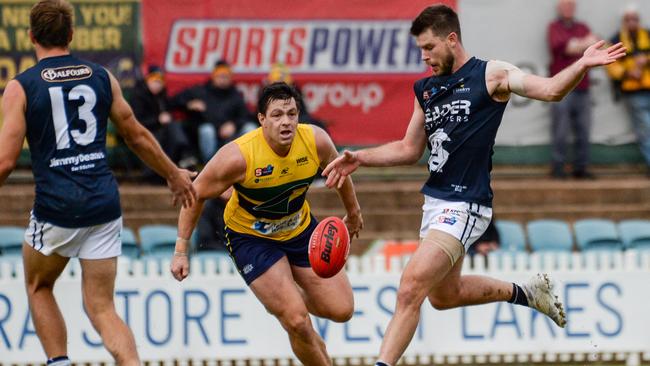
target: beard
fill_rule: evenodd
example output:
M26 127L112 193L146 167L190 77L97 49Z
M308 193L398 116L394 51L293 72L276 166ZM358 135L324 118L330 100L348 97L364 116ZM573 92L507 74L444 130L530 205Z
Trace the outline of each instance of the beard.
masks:
M452 74L452 71L455 60L455 58L452 52L448 52L443 58L439 66L440 72L439 70L438 76L444 76Z

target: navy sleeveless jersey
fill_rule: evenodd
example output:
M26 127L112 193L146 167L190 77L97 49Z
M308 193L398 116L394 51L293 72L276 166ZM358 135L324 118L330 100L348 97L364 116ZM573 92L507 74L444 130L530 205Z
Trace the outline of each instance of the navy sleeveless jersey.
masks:
M434 76L418 80L413 86L418 101L425 115L425 131L428 139L427 145L431 152L428 162L430 175L421 192L432 197L449 201L462 201L491 206L493 194L490 185L491 160L496 133L501 121L507 102L495 102L487 92L485 73L487 61L471 58L458 70L453 74L439 77Z
M24 89L26 97L26 112L27 138L31 155L32 168L36 185L36 195L33 210L34 216L39 220L63 227L74 228L103 224L121 217L121 211L117 184L108 166L106 147L106 132L112 97L110 81L107 71L100 66L68 55L44 58L34 66L16 77Z

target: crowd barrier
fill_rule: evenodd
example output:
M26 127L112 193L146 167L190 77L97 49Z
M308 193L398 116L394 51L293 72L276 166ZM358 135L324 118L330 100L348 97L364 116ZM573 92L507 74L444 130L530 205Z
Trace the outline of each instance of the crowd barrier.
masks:
M536 272L549 272L555 281L568 317L568 327L560 329L544 316L524 307L498 303L439 311L424 303L418 330L402 361L408 365L505 363L604 362L617 361L634 366L650 360L650 316L647 305L650 294L650 252L629 252L547 253L492 255L485 260L465 261L464 274L486 274L500 279L523 282ZM298 361L292 356L286 334L276 320L259 304L232 266L228 258L220 257L192 258L190 276L180 284L169 275L169 258L141 260L120 259L116 287L116 308L134 332L141 358L149 365L298 365ZM400 273L408 258L392 257L387 271L385 257L350 257L346 269L354 289L355 313L349 322L342 324L312 317L314 328L325 340L336 365L370 365L377 354L384 331L393 311ZM0 261L0 366L42 364L45 359L29 315L21 264L15 261ZM77 365L114 365L85 316L80 291L80 269L78 261L72 260L54 290L67 322L69 355Z

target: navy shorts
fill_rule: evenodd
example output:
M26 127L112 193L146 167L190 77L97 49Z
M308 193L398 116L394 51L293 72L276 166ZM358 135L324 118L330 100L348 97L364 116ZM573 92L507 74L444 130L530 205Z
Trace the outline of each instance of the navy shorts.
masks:
M239 233L226 228L227 247L231 255L240 274L248 285L265 272L274 264L283 257L286 256L290 264L301 267L310 267L308 255L308 248L310 236L319 222L311 215L311 222L304 231L297 236L287 241L280 241Z

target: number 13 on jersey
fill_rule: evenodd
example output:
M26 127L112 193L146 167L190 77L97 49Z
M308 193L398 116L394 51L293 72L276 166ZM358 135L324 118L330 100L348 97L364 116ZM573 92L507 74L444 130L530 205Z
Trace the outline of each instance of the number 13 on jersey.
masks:
M93 112L97 99L96 94L92 88L84 84L76 86L70 90L66 100L62 86L48 88L51 101L52 111L52 117L54 125L56 137L57 150L70 148L70 135L76 144L85 146L91 143L95 140L97 132L97 121ZM68 119L65 106L66 101L77 101L83 98L83 103L78 108L77 114L79 119L84 121L86 125L85 133L75 128L69 131L69 127L72 120Z

